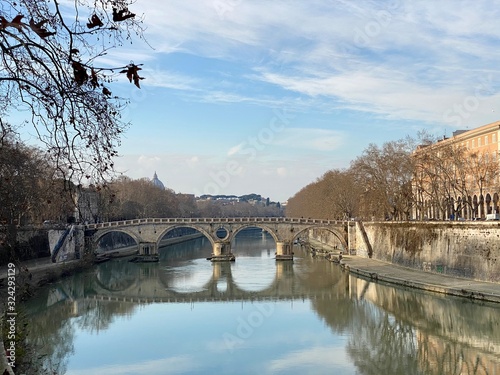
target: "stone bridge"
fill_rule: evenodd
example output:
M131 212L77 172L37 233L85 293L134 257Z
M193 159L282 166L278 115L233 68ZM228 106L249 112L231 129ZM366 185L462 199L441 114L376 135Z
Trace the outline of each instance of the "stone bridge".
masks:
M310 229L315 228L322 228L331 232L337 237L346 251L350 249L350 242L355 243L355 227L349 222L314 219L275 217L238 217L236 218L155 218L139 219L92 224L86 226L86 236L91 237L95 246L104 235L111 232L118 231L128 234L135 240L139 247L139 254L144 255L157 254L160 241L168 232L176 228L187 227L192 228L200 232L211 242L213 250L211 258L213 261L226 260L235 260L231 250L231 243L237 233L246 228L260 228L271 235L276 243L276 260L289 260L294 258L292 250L294 241ZM350 237L354 241L349 241Z

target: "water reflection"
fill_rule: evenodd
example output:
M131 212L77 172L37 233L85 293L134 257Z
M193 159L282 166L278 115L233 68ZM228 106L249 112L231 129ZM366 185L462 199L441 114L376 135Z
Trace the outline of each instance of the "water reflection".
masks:
M390 287L350 276L333 264L303 253L297 248L294 262L275 262L273 241L253 232L238 237L232 249L237 256L236 263L210 263L204 259L211 244L202 239L161 249L159 264L139 264L118 260L100 264L90 271L76 275L43 290L38 297L25 307L32 318L32 340L39 344L47 364L56 367L57 373L80 374L181 374L281 374L325 373L378 375L423 374L500 374L500 335L499 306Z

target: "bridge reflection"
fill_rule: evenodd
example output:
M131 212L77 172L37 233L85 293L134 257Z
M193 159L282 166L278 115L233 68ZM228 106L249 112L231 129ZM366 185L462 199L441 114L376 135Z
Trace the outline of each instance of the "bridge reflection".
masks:
M349 291L347 275L340 272L332 273L327 283L324 279L314 281L315 273L302 271L302 266L297 271L292 262L272 262L272 258L249 258L246 263L242 260L239 268L233 263L212 263L202 259L195 260L183 266L159 266L155 264L138 264L126 262L110 262L102 264L97 268L84 296L75 296L76 298L95 299L105 301L120 301L138 303L169 302L264 300L277 300L301 298L327 298ZM262 267L259 273L259 268L264 261L271 262L273 267ZM327 262L321 262L328 266L335 267ZM321 280L322 286L318 285Z

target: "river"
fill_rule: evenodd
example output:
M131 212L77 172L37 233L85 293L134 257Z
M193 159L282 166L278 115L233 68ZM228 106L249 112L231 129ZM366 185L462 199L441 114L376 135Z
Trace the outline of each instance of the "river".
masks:
M211 254L211 245L204 237L160 249L160 263L136 264L123 259L112 260L43 288L37 296L23 306L30 319L30 340L38 345L46 366L60 375L171 374L363 374L369 375L452 374L500 374L500 306L379 284L351 276L336 265L296 248L294 262L276 262L274 258L274 239L258 230L239 232L232 247L237 259L234 263L211 263L205 259Z

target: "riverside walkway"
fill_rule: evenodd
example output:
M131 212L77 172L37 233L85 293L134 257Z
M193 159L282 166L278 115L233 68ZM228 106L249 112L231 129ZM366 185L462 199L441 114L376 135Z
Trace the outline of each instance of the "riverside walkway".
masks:
M454 277L437 273L404 267L373 259L347 255L342 258L341 266L351 273L361 277L376 281L399 285L434 292L490 302L500 303L500 284L485 282L462 278Z

